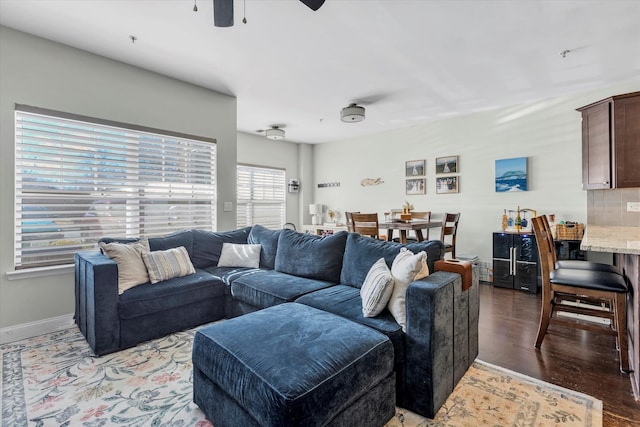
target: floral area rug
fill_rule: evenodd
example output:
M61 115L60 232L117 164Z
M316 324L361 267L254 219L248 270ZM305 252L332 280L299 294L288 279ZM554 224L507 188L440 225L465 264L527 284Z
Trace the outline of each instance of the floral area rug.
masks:
M84 338L76 327L0 346L0 359L2 426L176 426L207 427L211 425L192 401L191 347L194 330L182 332L142 344L134 348L101 357L93 356ZM438 426L602 426L602 402L591 397L546 383L476 360L433 420L422 417L400 408L386 427Z

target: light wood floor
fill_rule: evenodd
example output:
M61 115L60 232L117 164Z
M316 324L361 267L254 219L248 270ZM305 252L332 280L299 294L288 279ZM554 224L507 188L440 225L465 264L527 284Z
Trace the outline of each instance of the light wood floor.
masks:
M538 379L593 396L603 401L603 416L604 426L640 426L640 400L635 402L629 376L620 372L615 346L615 337L551 325L539 351L534 348L538 325L541 300L540 295L494 287L489 284L481 284L480 297L479 359Z

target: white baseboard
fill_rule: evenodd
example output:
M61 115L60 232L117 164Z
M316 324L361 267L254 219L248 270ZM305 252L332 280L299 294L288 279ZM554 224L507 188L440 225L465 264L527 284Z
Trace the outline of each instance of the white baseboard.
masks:
M36 336L69 328L74 325L73 314L72 313L64 315L17 325L0 329L0 344L5 344L11 342Z

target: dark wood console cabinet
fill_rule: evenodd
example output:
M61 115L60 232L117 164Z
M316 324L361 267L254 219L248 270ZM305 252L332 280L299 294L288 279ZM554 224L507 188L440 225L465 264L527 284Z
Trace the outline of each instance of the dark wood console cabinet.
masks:
M582 113L582 150L583 172L583 189L588 190L618 188L629 188L640 187L640 92L634 92L628 94L613 96L577 109Z
M532 293L537 293L541 284L541 274L538 259L538 252L534 232L528 233L502 232L493 232L493 284L494 286L526 291Z

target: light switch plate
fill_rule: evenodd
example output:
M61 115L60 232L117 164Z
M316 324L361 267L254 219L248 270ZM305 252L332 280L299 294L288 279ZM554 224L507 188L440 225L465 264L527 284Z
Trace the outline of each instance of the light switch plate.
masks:
M232 202L224 202L223 207L223 211L226 212L232 212L233 208Z
M627 211L630 212L640 212L640 202L627 202Z

